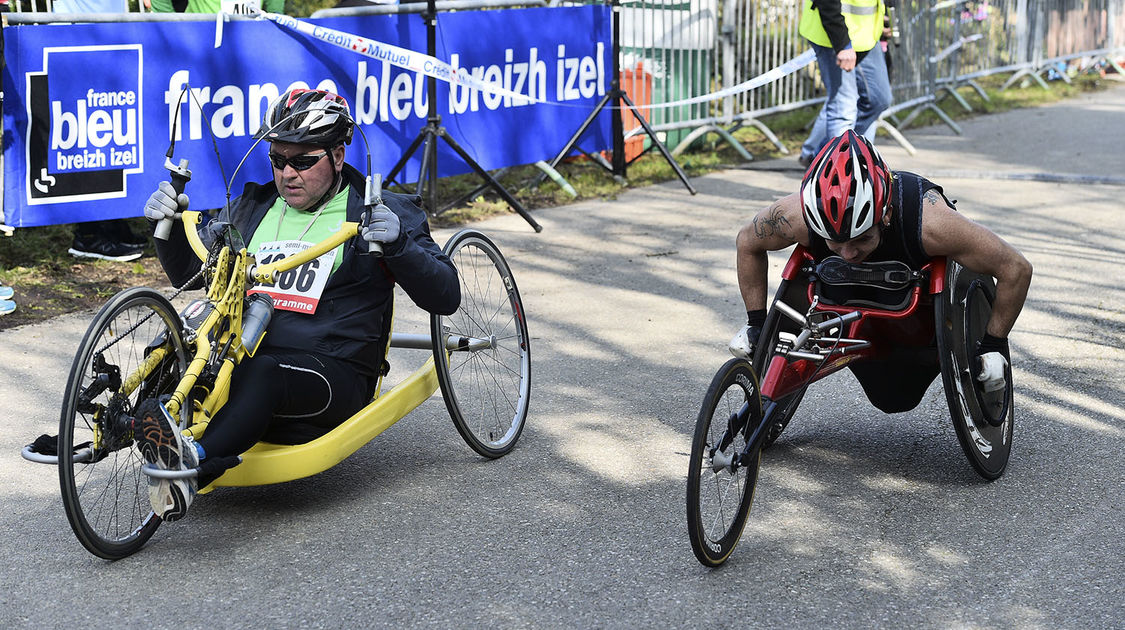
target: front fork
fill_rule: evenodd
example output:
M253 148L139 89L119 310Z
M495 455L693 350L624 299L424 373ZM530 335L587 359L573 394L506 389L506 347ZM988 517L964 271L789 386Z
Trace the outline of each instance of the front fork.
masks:
M770 419L778 407L776 402L763 397L763 412L760 420L753 427L749 426L752 420L749 416L750 404L744 403L738 412L730 415L727 422L727 428L718 444L711 449L709 453L712 463L712 469L716 472L728 467L732 473L747 462L753 461L761 447L766 435L765 428L769 426ZM730 453L726 452L737 434L741 433L746 435L748 429L752 430L746 438L746 445L741 451Z

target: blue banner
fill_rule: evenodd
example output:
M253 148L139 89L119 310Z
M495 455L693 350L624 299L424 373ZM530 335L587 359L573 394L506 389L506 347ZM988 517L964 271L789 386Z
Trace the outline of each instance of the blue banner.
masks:
M345 96L361 129L348 149L348 161L364 171L369 152L373 171L387 175L425 125L429 107L425 76L399 68L400 59L361 56L326 37L318 38L266 21L234 21L223 24L221 45L215 48L215 22L175 22L10 26L4 28L4 222L21 227L141 215L144 200L168 174L164 167L170 139L175 136L173 163L187 158L192 177L187 190L194 209L220 207L246 183L271 179L264 143L248 152L268 102L292 87L322 88ZM479 79L544 102L529 101L437 80L437 109L447 133L487 171L552 158L566 143L609 89L611 76L609 7L596 6L447 13L438 15L435 57ZM426 26L416 14L308 20L313 24L425 54ZM610 149L610 110L604 109L579 145L588 152ZM445 143L437 142L439 176L457 175L471 170ZM416 181L422 151L415 151L397 181Z

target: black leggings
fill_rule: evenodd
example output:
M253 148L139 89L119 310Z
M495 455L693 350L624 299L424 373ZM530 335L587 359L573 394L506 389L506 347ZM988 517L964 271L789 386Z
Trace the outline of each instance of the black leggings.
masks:
M273 442L289 444L303 443L327 433L370 402L375 386L374 379L358 373L355 367L345 362L303 353L261 353L245 360L232 372L231 398L210 423L199 441L208 457L231 456L244 452L263 439Z

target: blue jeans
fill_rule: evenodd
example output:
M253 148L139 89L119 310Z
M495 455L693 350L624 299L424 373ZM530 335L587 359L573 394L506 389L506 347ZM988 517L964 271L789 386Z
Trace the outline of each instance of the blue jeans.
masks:
M811 44L817 58L821 76L827 92L827 100L819 113L808 138L802 146L801 156L809 158L816 156L829 140L838 136L848 129L852 129L874 142L875 124L881 113L892 104L892 93L887 72L884 53L878 45L869 51L850 73L842 71L836 63L836 53L832 48Z

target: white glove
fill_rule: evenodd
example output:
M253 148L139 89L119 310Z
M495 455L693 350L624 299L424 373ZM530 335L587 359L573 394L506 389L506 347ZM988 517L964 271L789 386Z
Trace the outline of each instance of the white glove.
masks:
M378 203L371 211L369 224L363 228L361 235L363 239L369 242L374 242L386 245L395 243L400 238L401 226L399 217L386 206Z
M174 218L175 212L181 212L188 207L188 196L182 193L177 196L171 184L166 181L162 181L146 202L144 209L145 218L155 221Z
M976 378L982 385L985 392L993 392L1001 390L1006 386L1005 375L1005 369L1007 366L1007 361L1001 352L989 352L981 355L980 354L981 368L980 372Z
M761 328L757 326L753 326L747 325L738 331L729 344L728 349L734 357L750 361L752 360L754 352L754 347L761 334Z

